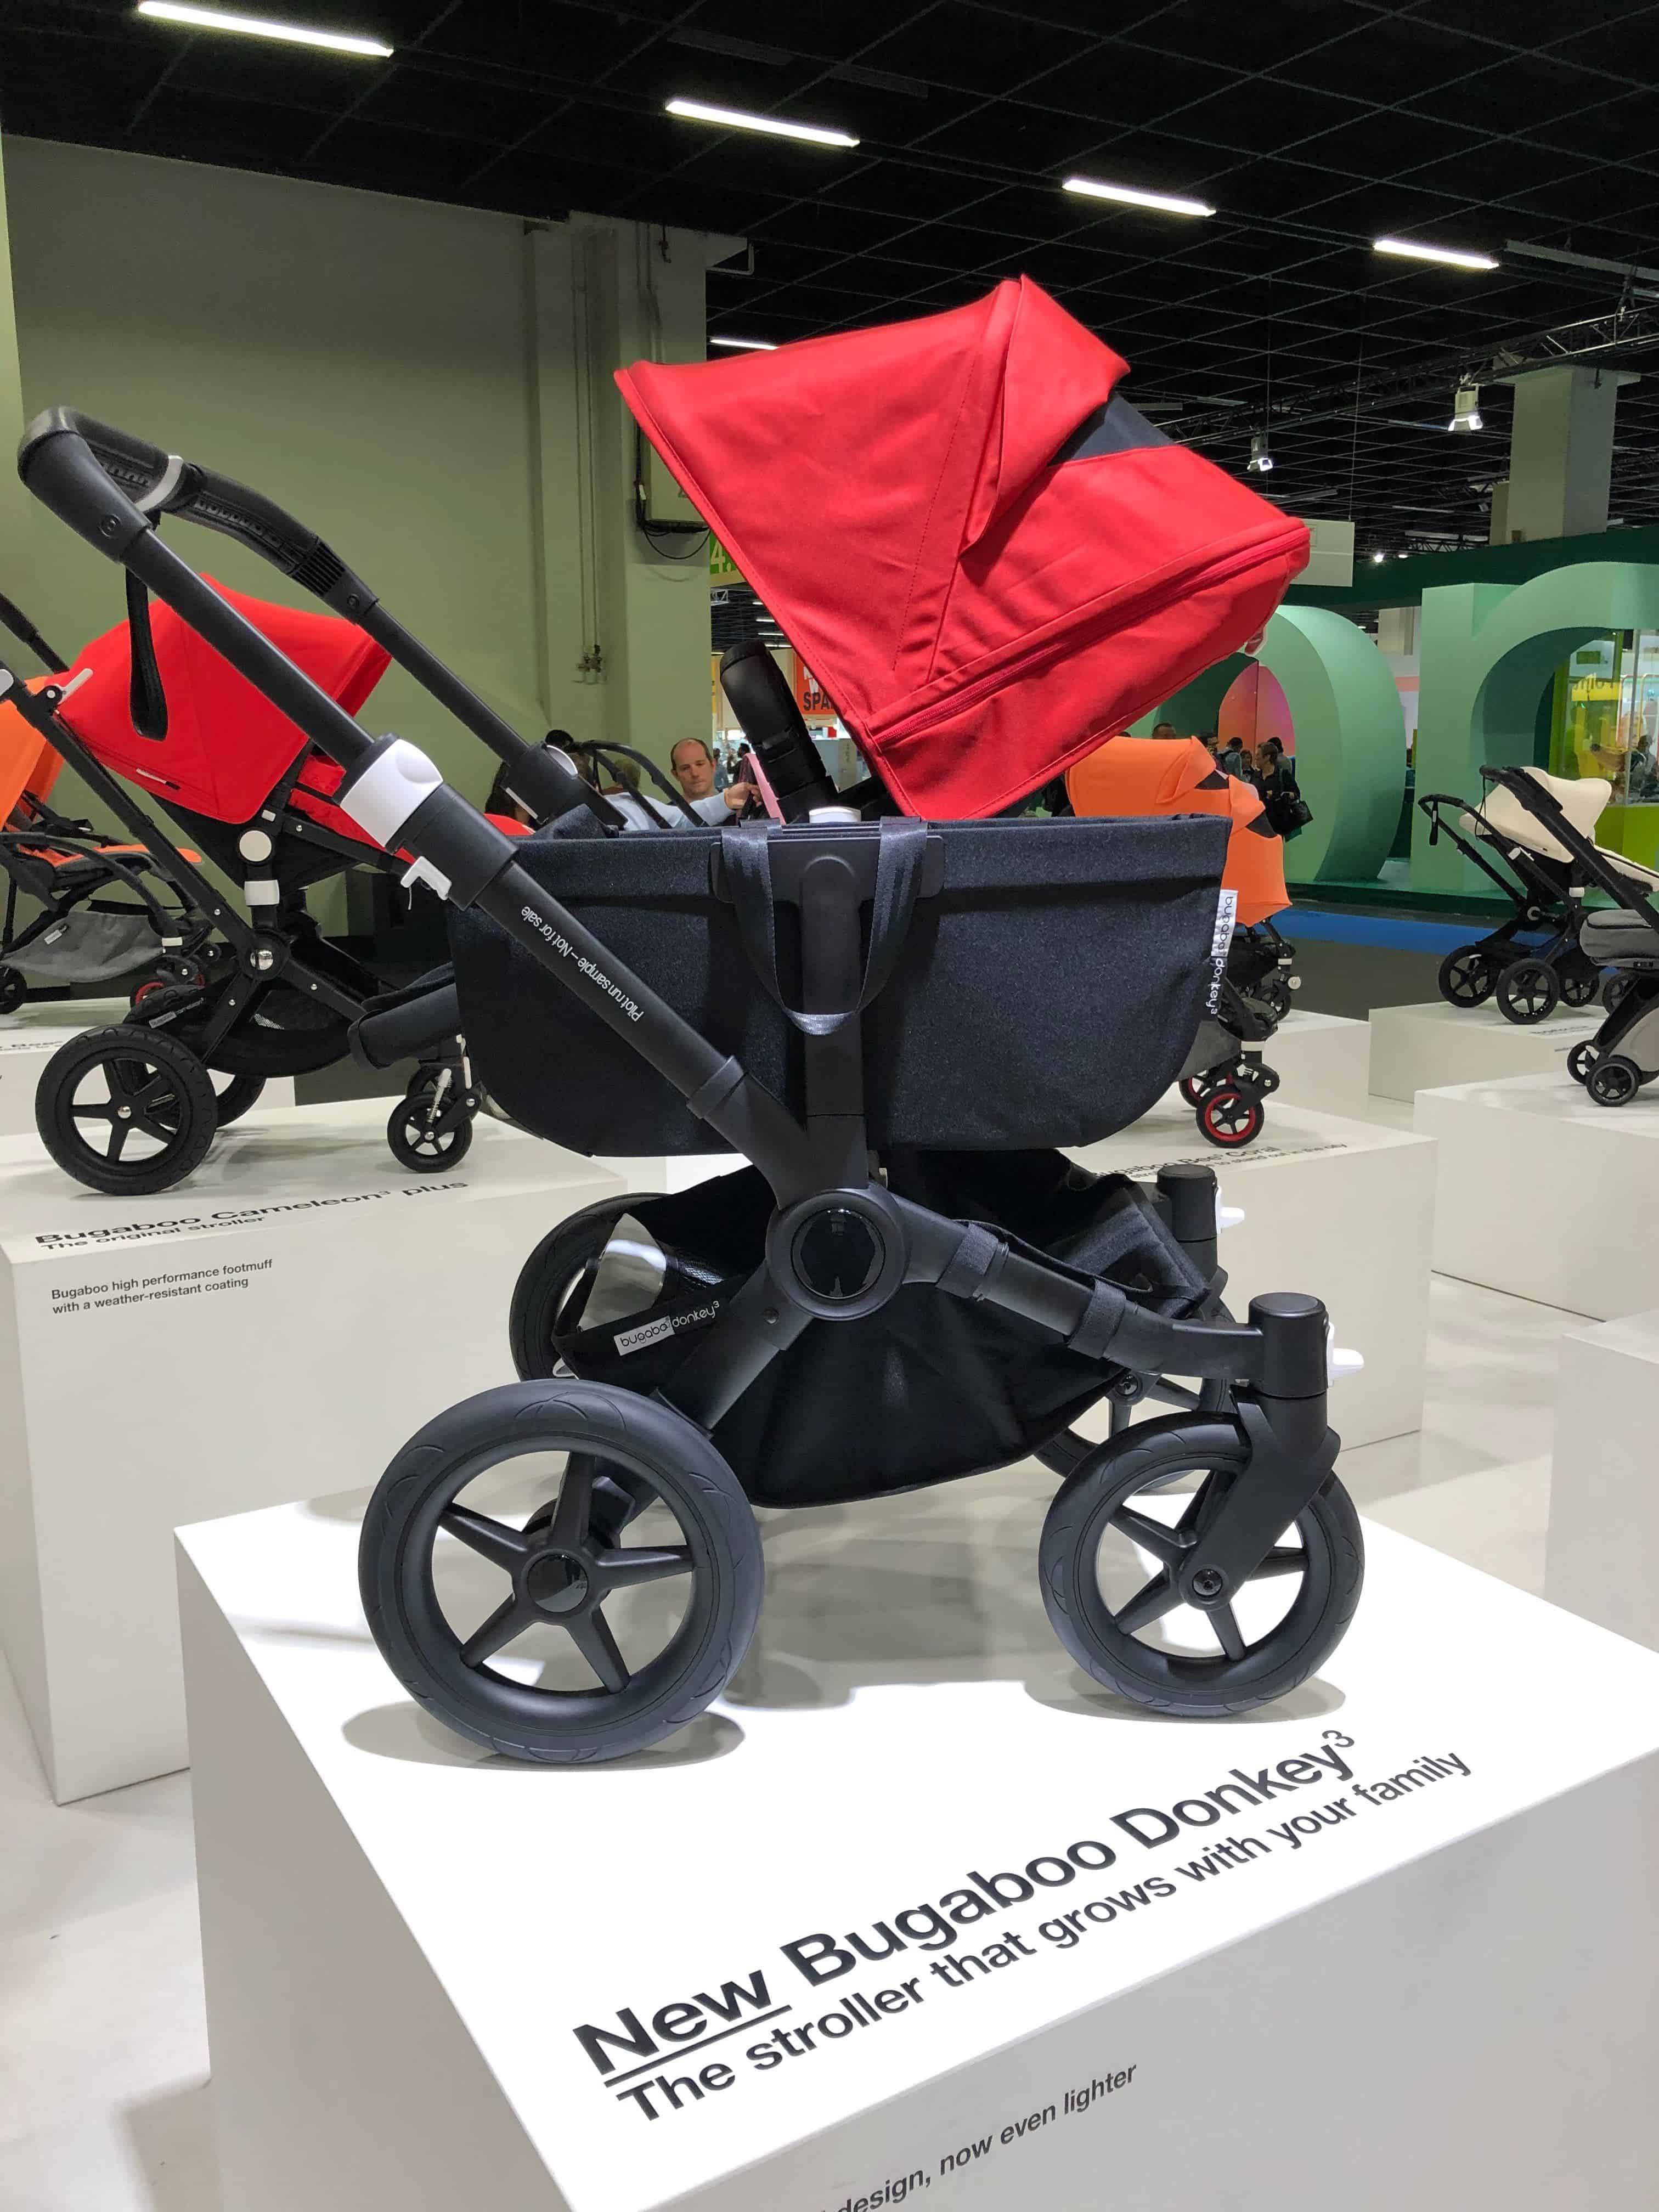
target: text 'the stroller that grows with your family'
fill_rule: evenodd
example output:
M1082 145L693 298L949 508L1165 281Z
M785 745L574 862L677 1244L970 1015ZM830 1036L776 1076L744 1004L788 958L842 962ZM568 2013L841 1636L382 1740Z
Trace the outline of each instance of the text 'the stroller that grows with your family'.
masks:
M1055 1632L1082 1668L1126 1696L1174 1715L1231 1713L1280 1696L1321 1666L1346 1630L1361 1584L1361 1542L1326 1416L1334 1355L1316 1297L1265 1295L1236 1323L1217 1297L1214 1177L1204 1168L1164 1170L1155 1187L1080 1173L1054 1148L1097 1140L1144 1112L1181 1068L1205 1006L1227 830L1220 820L987 820L1261 625L1304 553L1302 528L1181 448L1147 445L1113 392L1124 365L1032 286L1006 283L972 308L728 364L638 368L621 380L632 407L769 604L803 629L888 796L911 812L862 818L830 787L773 662L740 653L731 690L787 823L617 837L586 810L517 843L472 810L413 744L368 735L182 561L101 464L167 489L154 506L218 520L261 504L233 483L62 410L31 426L20 464L29 489L196 628L347 771L335 800L381 843L411 852L451 904L464 1025L490 1091L547 1138L623 1156L728 1147L753 1164L674 1198L615 1199L563 1224L532 1262L540 1326L518 1316L530 1378L484 1392L429 1421L387 1468L364 1519L360 1579L375 1640L410 1692L461 1732L512 1755L564 1764L613 1757L656 1741L708 1707L740 1663L759 1613L763 1565L753 1505L864 1498L1039 1455L1060 1479L1039 1545L1039 1584ZM807 534L773 496L780 467L813 457L847 510L860 470L871 488L861 544L839 540L832 572L870 595L862 642L806 557ZM1091 1443L1069 1425L1102 1399L1121 1412L1149 1392L1176 1410Z

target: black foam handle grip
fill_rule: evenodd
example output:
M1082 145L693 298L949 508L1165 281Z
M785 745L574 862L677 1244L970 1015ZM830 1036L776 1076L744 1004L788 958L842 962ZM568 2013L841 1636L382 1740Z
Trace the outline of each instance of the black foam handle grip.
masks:
M19 473L27 488L83 536L89 536L84 513L97 484L87 476L87 461L94 462L110 488L125 495L137 514L171 514L230 536L343 613L359 617L375 597L337 557L319 536L263 495L197 464L175 461L161 447L71 409L58 407L38 416L26 429L19 451ZM100 515L94 542L117 556L130 537L126 516L112 532Z
M836 792L826 775L788 683L768 648L757 640L734 646L723 656L720 671L722 687L769 781L786 819L801 818L814 808L837 804Z

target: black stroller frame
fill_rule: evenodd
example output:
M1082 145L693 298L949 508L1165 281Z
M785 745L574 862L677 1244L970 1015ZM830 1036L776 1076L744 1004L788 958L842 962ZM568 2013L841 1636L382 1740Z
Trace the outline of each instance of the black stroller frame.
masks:
M509 1754L560 1765L614 1757L652 1743L701 1713L730 1681L754 1632L763 1580L758 1533L748 1497L709 1435L769 1364L806 1332L873 1315L910 1285L1030 1324L1092 1364L1117 1433L1098 1444L1066 1428L1044 1441L1040 1456L1064 1480L1045 1521L1038 1566L1049 1620L1078 1663L1124 1695L1171 1714L1234 1712L1281 1695L1321 1665L1346 1629L1362 1578L1359 1524L1333 1471L1340 1441L1328 1425L1328 1327L1319 1299L1293 1293L1256 1297L1243 1325L1225 1317L1214 1260L1215 1184L1208 1170L1166 1170L1146 1220L1200 1286L1185 1316L1149 1310L1127 1289L976 1222L952 1219L890 1188L867 1147L860 1006L882 986L884 921L927 894L939 833L912 820L865 822L837 802L771 665L738 654L728 683L790 826L757 833L774 897L799 901L803 940L806 1109L799 1120L627 967L523 866L511 841L447 786L419 749L395 737L371 738L166 546L127 489L167 484L168 510L258 539L271 530L267 502L142 442L59 410L31 425L19 457L25 484L68 525L161 597L348 771L336 800L385 845L401 844L450 904L483 915L672 1085L701 1121L754 1164L773 1196L763 1258L650 1395L557 1374L488 1390L427 1424L387 1468L365 1517L360 1558L364 1607L380 1649L411 1692L459 1731ZM476 1475L553 1450L568 1455L556 1497L519 1527L456 1502ZM640 1667L626 1662L603 1613L613 1593L660 1580L683 1585L684 1610L665 1649ZM433 1557L441 1531L507 1577L507 1595L469 1637L451 1626L436 1593ZM528 1628L563 1630L599 1686L577 1692L528 1685L489 1662ZM1097 1562L1109 1529L1156 1563L1151 1579L1127 1604L1108 1604ZM1297 1591L1279 1624L1254 1642L1242 1632L1234 1602L1255 1581L1296 1577ZM1182 1605L1207 1620L1218 1653L1196 1658L1153 1648L1139 1634ZM1176 1523L1141 1513L1130 1501L1189 1474L1201 1478ZM329 602L362 620L373 596L320 546ZM680 1542L623 1545L628 1522L659 1504L678 1522ZM1126 1428L1127 1405L1150 1391L1180 1411ZM463 687L426 656L422 681L453 704ZM860 962L860 907L872 908L872 954Z
M1583 956L1595 971L1606 965L1615 971L1601 988L1605 1016L1594 1037L1574 1045L1567 1057L1568 1072L1595 1104L1611 1108L1626 1105L1659 1072L1659 1022L1649 1024L1659 1006L1659 908L1645 872L1638 879L1574 825L1555 795L1520 769L1486 766L1481 775L1510 792L1572 856L1575 883L1600 890L1613 902L1613 909L1582 909L1577 928Z
M1580 939L1584 881L1581 869L1564 866L1529 850L1488 821L1482 806L1447 793L1428 793L1416 800L1429 822L1431 848L1443 836L1513 903L1511 918L1483 938L1452 950L1440 963L1437 984L1443 999L1451 1005L1475 1008L1494 996L1504 1018L1520 1026L1542 1021L1562 1002L1575 1007L1589 1004L1599 982L1595 964L1582 952ZM1457 817L1475 820L1514 878L1507 878L1478 842L1459 831ZM1519 795L1514 775L1531 791L1540 790L1533 778L1487 767L1482 776ZM1541 945L1522 943L1523 933L1543 933Z

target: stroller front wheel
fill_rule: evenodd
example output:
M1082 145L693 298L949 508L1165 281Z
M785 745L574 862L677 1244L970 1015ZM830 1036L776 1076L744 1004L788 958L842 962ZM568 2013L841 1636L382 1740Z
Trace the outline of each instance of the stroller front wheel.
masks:
M364 1610L381 1654L414 1698L453 1729L508 1757L558 1765L592 1763L646 1749L699 1716L725 1687L744 1655L758 1616L764 1575L758 1528L741 1486L707 1437L670 1406L623 1390L571 1380L501 1385L451 1408L416 1434L386 1469L365 1515L358 1561ZM521 1509L556 1482L550 1508Z
M444 1103L434 1103L436 1077L419 1076L389 1117L386 1130L387 1146L399 1164L414 1173L436 1173L459 1165L471 1150L474 1108L459 1090Z
M1475 946L1462 946L1445 956L1437 972L1437 987L1443 1000L1455 1006L1471 1007L1480 1006L1490 998L1497 984L1500 967L1496 960Z
M1039 1552L1042 1598L1054 1632L1073 1660L1094 1679L1135 1703L1182 1717L1248 1711L1284 1695L1317 1670L1339 1643L1358 1603L1363 1576L1363 1543L1358 1516L1342 1485L1332 1475L1231 1601L1202 1608L1182 1602L1175 1583L1179 1563L1249 1466L1249 1452L1241 1427L1232 1420L1175 1419L1135 1426L1091 1455L1060 1489L1046 1517ZM1198 1479L1190 1495L1170 1487L1189 1475Z
M20 1009L27 1000L27 988L26 979L21 971L9 965L0 965L0 1015L10 1014Z
M1240 1149L1255 1140L1265 1125L1265 1114L1260 1092L1230 1081L1224 1081L1207 1090L1200 1099L1196 1111L1199 1131L1210 1143L1224 1149Z
M1547 1018L1559 1004L1561 994L1559 981L1554 969L1542 960L1525 959L1513 963L1503 971L1497 984L1497 1000L1500 1013L1512 1024L1530 1026Z
M89 1188L118 1196L157 1194L183 1181L205 1158L218 1125L215 1093L210 1073L195 1054L166 1033L125 1025L89 1030L70 1039L54 1054L40 1077L34 1100L37 1127L48 1153L66 1173Z

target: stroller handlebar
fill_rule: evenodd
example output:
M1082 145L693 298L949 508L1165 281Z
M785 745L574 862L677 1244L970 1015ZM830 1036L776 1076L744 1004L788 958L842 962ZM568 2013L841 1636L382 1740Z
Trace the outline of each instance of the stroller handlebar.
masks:
M121 495L139 519L169 513L228 535L313 591L337 612L360 620L376 596L339 561L319 537L270 501L240 483L70 408L48 410L28 424L19 448L19 473L27 487L80 534L111 550L107 514L100 512L90 530L89 506L108 510L111 488ZM117 529L131 523L117 507Z

